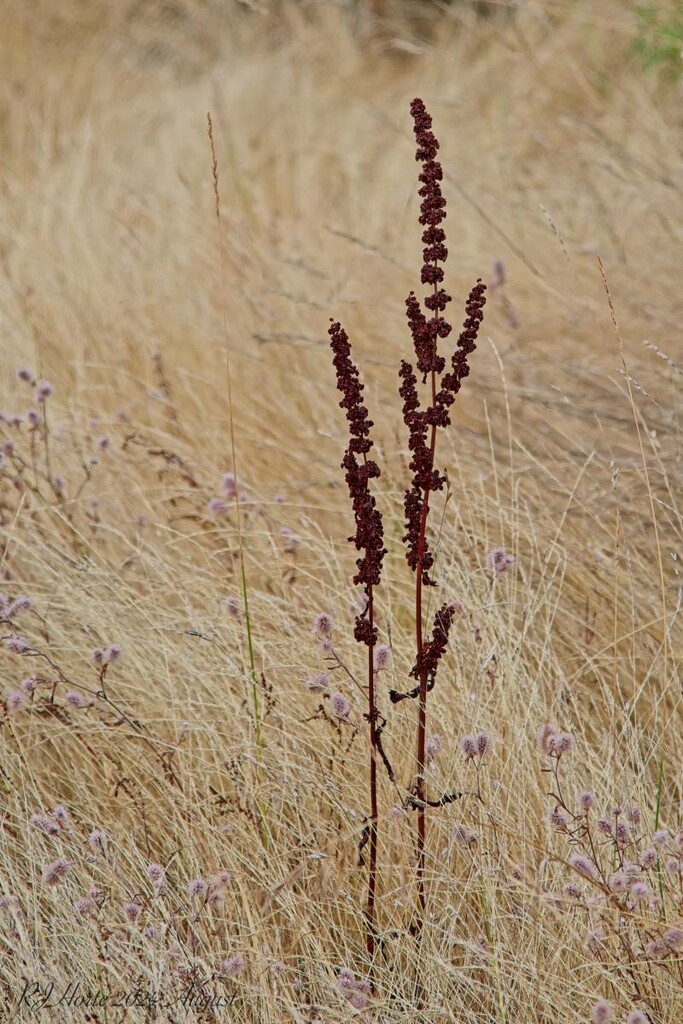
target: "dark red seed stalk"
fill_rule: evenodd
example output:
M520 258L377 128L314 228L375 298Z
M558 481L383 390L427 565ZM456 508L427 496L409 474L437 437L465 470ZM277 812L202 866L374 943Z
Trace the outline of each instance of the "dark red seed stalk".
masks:
M418 911L413 930L418 935L424 924L426 908L425 867L426 843L426 815L425 758L427 715L427 694L434 684L438 662L445 649L453 614L446 605L436 615L432 641L424 643L423 587L436 585L429 573L434 561L426 538L431 492L443 489L445 477L434 469L437 427L444 427L450 424L449 408L469 371L467 356L474 350L483 307L485 286L479 280L471 292L466 307L467 315L452 358L450 371L444 374L445 360L437 352L438 339L448 337L452 326L440 315L452 298L440 286L444 278L442 264L448 257L444 230L438 226L444 220L446 201L441 192L442 167L435 159L439 144L431 130L432 121L422 101L416 98L411 104L417 148L416 159L422 163L419 194L421 198L419 223L425 227L422 238L424 244L421 282L432 285L432 292L424 298L424 306L433 313L429 321L412 291L406 302L406 313L414 344L417 370L423 374L423 383L430 382L431 404L425 410L420 409L416 378L411 366L403 360L400 372L402 382L399 393L404 400L403 413L409 432L413 481L405 496L407 562L416 574L415 599L416 658L412 673L419 680L415 793L417 812L417 854L416 875Z
M356 527L355 535L348 538L363 555L356 562L358 570L353 583L363 586L367 601L366 607L355 619L354 638L368 647L368 711L366 717L369 723L371 744L369 781L370 797L370 820L366 830L369 844L368 885L366 911L366 943L371 969L376 949L376 933L375 910L377 879L378 828L377 770L379 717L376 703L374 653L378 633L374 623L374 587L379 585L384 554L382 516L369 489L369 480L380 476L380 470L376 463L367 457L373 444L368 435L373 424L362 401L364 386L360 381L358 370L351 358L351 347L346 333L338 322L333 322L329 330L337 379L337 388L344 396L339 405L346 410L350 439L342 463L353 508ZM356 458L362 455L362 463Z

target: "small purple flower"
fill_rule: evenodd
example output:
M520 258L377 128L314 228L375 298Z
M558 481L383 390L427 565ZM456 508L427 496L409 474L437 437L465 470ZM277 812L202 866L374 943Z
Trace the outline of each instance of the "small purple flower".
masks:
M7 651L14 654L21 655L31 650L31 645L21 637L15 635L13 636L5 637L3 640L3 645Z
M563 809L558 806L551 811L548 816L550 822L557 830L565 830L568 826L569 822L569 818Z
M146 873L147 877L155 886L163 882L165 877L165 870L159 863L152 863L147 866Z
M391 665L392 657L392 653L390 647L385 644L379 644L375 646L373 656L373 663L375 671L380 671L387 668Z
M556 733L548 738L547 745L549 755L559 758L564 754L570 752L574 745L573 736L569 733L563 732L561 733Z
M626 1024L650 1024L649 1019L644 1012L638 1009L633 1009L628 1013L626 1020Z
M322 692L329 689L329 675L325 672L318 672L308 677L306 686L309 692L316 693Z
M142 908L138 903L130 902L123 905L123 911L127 921L131 924L135 924L138 920L142 912Z
M21 381L33 384L34 382L34 376L31 370L27 368L23 367L17 370L17 378Z
M31 601L29 597L25 595L20 595L12 601L6 609L5 615L7 619L11 619L30 610L31 608Z
M476 744L478 756L482 757L490 753L491 747L491 739L489 734L484 731L479 731L474 738Z
M584 814L589 812L593 808L595 801L594 795L588 791L584 791L579 796L579 806Z
M672 927L665 930L662 935L662 939L671 950L678 951L683 945L683 929L679 927Z
M678 857L669 856L665 860L665 866L667 873L674 875L679 874L681 869L681 863Z
M33 677L27 677L21 681L20 686L21 689L24 693L31 694L37 689L38 684L38 680Z
M619 845L624 845L630 841L631 837L631 831L629 825L624 821L617 821L615 825L614 834L614 838Z
M5 701L7 712L10 713L21 710L26 707L27 699L25 693L19 690L11 689L5 693Z
M223 599L223 605L231 618L238 619L240 618L240 602L235 596L231 596Z
M29 409L26 414L26 419L27 423L31 429L35 429L40 425L41 421L41 416L38 411L33 409Z
M646 882L642 881L635 881L631 887L631 894L634 899L639 902L642 902L648 899L650 895L650 889Z
M119 660L122 655L122 647L117 644L111 644L103 652L103 664L111 664Z
M47 815L43 813L36 813L30 817L30 823L45 834L53 836L59 834L60 830L59 825Z
M77 917L84 918L92 916L95 912L97 908L94 900L88 897L82 897L75 900L73 904L73 910Z
M649 869L656 866L658 857L657 851L651 847L642 852L641 859L641 864L644 869Z
M207 507L209 512L213 515L218 517L227 515L229 508L227 504L223 499L214 496L208 503Z
M653 844L656 846L665 846L670 840L670 834L668 830L664 828L656 831L653 836Z
M54 389L52 384L45 380L36 382L36 391L37 401L42 404L53 394Z
M88 843L93 851L96 853L106 855L107 839L105 833L101 830L95 829L88 835Z
M476 737L471 735L467 735L461 738L461 749L463 754L467 760L473 759L477 756L478 750Z
M44 869L42 877L46 885L51 886L57 885L71 870L71 865L69 861L63 858L59 858L50 864Z
M558 735L558 731L557 726L552 723L545 723L537 730L537 747L541 753L550 754L550 750L549 745L551 740Z
M98 450L104 452L108 450L110 446L110 439L106 436L102 435L97 438L95 443Z
M187 888L188 894L193 898L198 898L205 895L207 889L206 882L200 878L195 878L188 883Z
M332 634L334 622L332 615L327 612L320 612L315 616L313 633L319 638L329 638Z
M633 805L630 809L628 813L629 819L632 824L636 827L640 825L642 818L642 814L640 809L637 805Z
M239 974L245 967L245 962L243 957L238 955L234 955L221 962L220 967L221 973L229 977L233 977Z
M347 967L344 967L339 970L337 978L338 987L342 992L347 993L355 988L355 977L353 972Z
M66 693L64 698L66 703L77 709L81 709L93 706L95 702L93 699L89 699L85 697L80 693L76 691L70 691Z
M444 743L443 736L436 734L427 737L425 744L425 760L428 764L436 759L443 747Z
M350 704L346 697L340 693L336 692L330 696L330 709L335 716L340 719L346 719L350 712Z
M515 558L511 555L502 547L495 547L488 553L487 560L488 568L497 575L499 575L515 562Z
M228 498L234 498L237 493L237 481L235 475L231 472L224 474L221 485L221 489L224 496Z
M570 856L568 862L577 872L590 879L596 878L597 872L594 864L585 856L577 853Z
M608 1024L612 1018L612 1009L610 1003L603 999L599 999L593 1006L591 1012L591 1017L593 1024Z

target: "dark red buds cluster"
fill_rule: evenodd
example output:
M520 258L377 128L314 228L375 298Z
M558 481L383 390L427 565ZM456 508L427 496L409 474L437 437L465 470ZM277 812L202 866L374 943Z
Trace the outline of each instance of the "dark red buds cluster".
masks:
M382 517L369 487L370 480L379 477L380 471L377 463L366 457L373 445L369 435L373 424L363 403L364 386L360 380L359 372L351 357L351 347L346 333L339 323L332 321L329 330L338 390L344 395L339 406L345 410L349 427L350 439L341 464L351 499L356 527L355 535L348 538L363 555L355 561L358 569L353 582L368 588L380 584L382 562L387 550L384 546ZM365 611L357 615L354 633L356 640L371 646L377 641L377 629L369 623Z
M417 371L422 374L423 385L431 373L433 386L431 404L421 410L415 370L408 362L402 360L399 375L401 382L399 393L403 400L403 417L409 432L410 464L413 478L404 498L406 558L412 570L420 572L423 585L435 585L429 573L434 561L425 532L428 497L431 492L443 489L446 477L434 469L434 430L450 424L449 410L469 370L467 359L474 349L485 303L485 285L478 279L466 302L466 317L451 360L451 369L444 374L446 362L437 352L438 338L447 338L453 328L441 314L451 298L441 286L444 276L443 268L438 265L448 259L444 230L439 226L446 217L446 201L441 192L442 168L436 160L439 144L431 130L432 121L421 99L414 99L411 105L417 149L415 158L424 165L419 176L421 201L419 223L425 227L422 235L423 249L422 283L432 285L433 291L424 298L424 307L433 314L428 319L413 291L406 300L406 316L413 340Z

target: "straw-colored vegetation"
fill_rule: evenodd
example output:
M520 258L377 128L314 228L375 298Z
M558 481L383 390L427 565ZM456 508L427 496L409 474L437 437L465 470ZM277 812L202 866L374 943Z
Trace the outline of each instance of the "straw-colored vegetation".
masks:
M680 946L660 939L683 918L676 837L681 825L681 415L682 87L669 58L643 62L644 22L634 2L545 3L436 6L236 3L213 0L4 3L0 39L0 395L4 421L0 500L3 595L32 602L0 627L4 708L0 725L0 977L8 1020L87 1020L68 984L109 993L91 1021L413 1021L512 1024L588 1020L599 997L611 1002L616 1021L639 1008L652 1024L678 1021L683 1010ZM476 277L506 279L490 290L479 346L436 458L447 469L451 490L432 515L440 587L431 600L463 604L431 701L429 731L445 741L428 774L432 795L459 788L466 795L428 818L428 918L419 943L408 933L415 907L414 815L398 811L414 772L414 706L388 704L388 687L405 688L412 660L411 578L400 543L408 450L396 392L398 359L411 353L403 300L420 279L417 174L408 103L423 97L442 145L453 320ZM362 369L383 469L380 498L389 553L375 600L381 639L394 653L378 689L396 787L380 772L379 931L374 994L354 989L339 969L369 978L362 914L367 880L357 854L367 808L368 738L360 690L364 652L353 642L351 516L339 463L347 439L326 334L330 316L342 320ZM535 738L544 721L574 735L574 749L559 759L563 799L577 813L581 790L596 794L590 825L601 875L589 880L567 862L578 849L552 813L557 786ZM340 725L306 678L324 670L353 706ZM643 816L620 845L598 830L597 818L637 804ZM479 729L490 732L494 748L478 770L461 755L460 738ZM212 113L221 193L222 275L205 113ZM338 668L325 658L311 629L318 611L332 613ZM605 883L621 862L642 865L646 894ZM225 472L237 473L241 502L215 514ZM137 990L160 1003L123 1012L115 996ZM486 557L499 546L516 562L495 576ZM91 652L115 644L123 651L102 673ZM21 366L55 386L42 405ZM166 892L147 875L151 863L165 868ZM658 4L661 19L674 25L677 4ZM250 637L239 564L243 549ZM69 817L36 819L63 805Z

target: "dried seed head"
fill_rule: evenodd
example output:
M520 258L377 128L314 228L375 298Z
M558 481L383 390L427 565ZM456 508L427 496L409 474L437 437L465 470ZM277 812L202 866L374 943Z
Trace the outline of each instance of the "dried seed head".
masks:
M610 1003L603 999L599 999L593 1006L591 1012L591 1017L593 1024L609 1024L612 1018L612 1009Z
M36 813L30 817L30 823L45 834L53 836L59 834L60 830L59 826L54 820L44 813Z
M350 712L350 704L346 697L340 693L336 692L330 696L330 709L335 716L340 719L346 719Z
M443 748L444 743L443 736L436 734L431 736L427 737L425 744L425 759L426 763L430 763L435 760L435 759Z
M49 886L55 886L71 871L71 865L69 861L63 858L59 858L50 864L44 869L42 877L45 884Z
M328 673L324 672L318 672L308 677L306 685L309 692L317 693L327 691L329 688L330 679Z
M221 973L229 977L233 977L239 974L244 969L245 963L244 958L238 955L234 955L221 962L220 967Z
M581 854L574 854L569 857L568 863L578 872L589 879L593 879L597 877L597 870L594 864L588 858Z
M499 575L509 568L515 561L515 557L507 552L503 547L495 547L488 553L487 560L488 567L495 575Z
M391 665L392 657L392 653L390 647L385 644L379 644L375 646L373 656L373 662L375 671L380 671L387 668Z
M314 622L314 633L318 638L331 637L333 629L334 621L332 615L327 612L319 612L316 616Z

